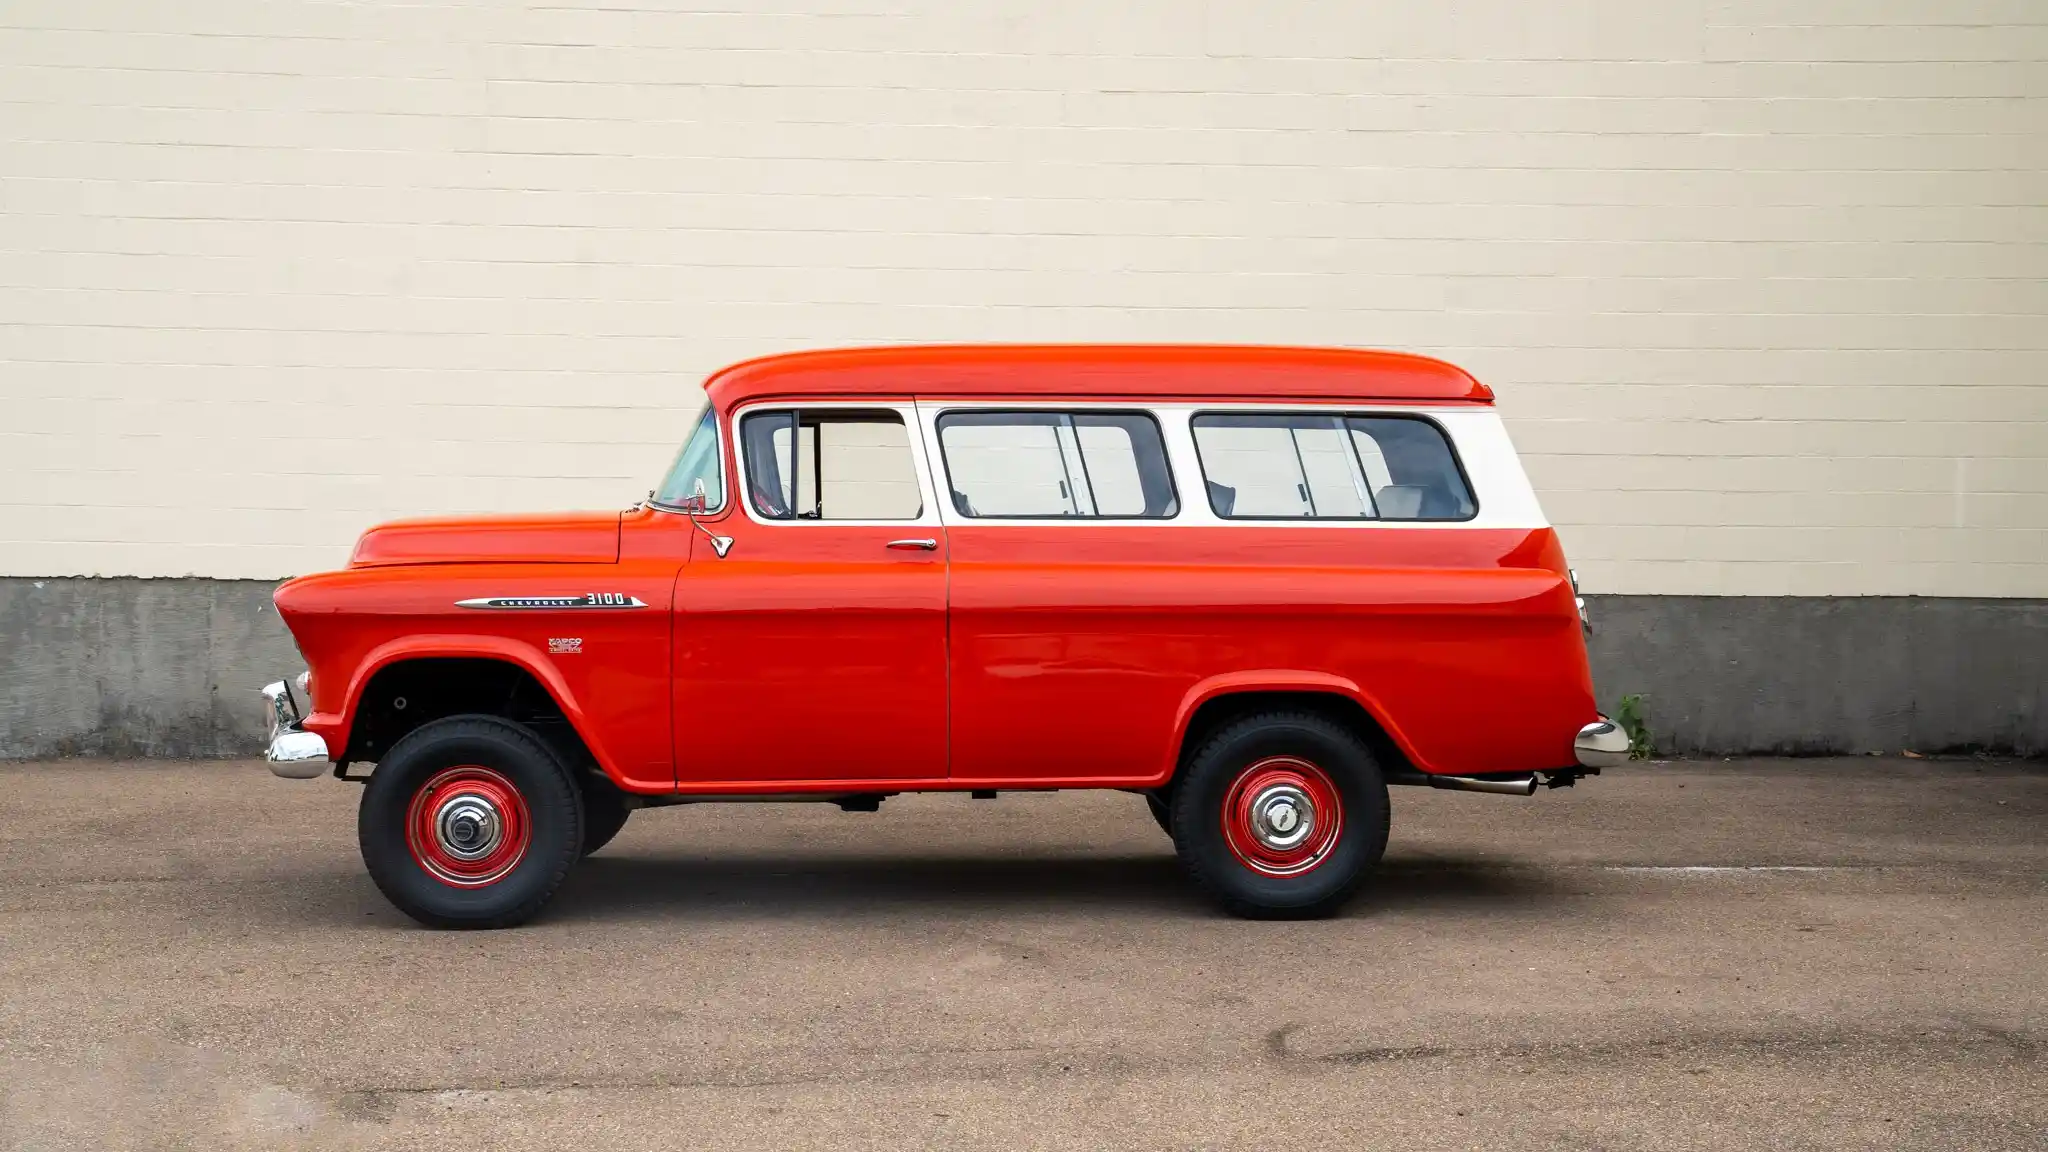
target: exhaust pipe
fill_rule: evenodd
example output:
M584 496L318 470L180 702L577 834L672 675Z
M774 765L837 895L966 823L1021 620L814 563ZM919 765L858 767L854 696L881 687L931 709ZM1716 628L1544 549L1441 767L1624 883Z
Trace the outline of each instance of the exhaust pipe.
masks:
M1500 778L1488 778L1436 775L1417 773L1402 773L1388 776L1387 783L1391 785L1426 786L1439 789L1521 796L1532 796L1536 790L1539 782L1535 774Z
M1430 778L1430 785L1434 788L1530 797L1537 790L1538 779L1533 775L1504 779L1484 779L1472 777L1438 776Z

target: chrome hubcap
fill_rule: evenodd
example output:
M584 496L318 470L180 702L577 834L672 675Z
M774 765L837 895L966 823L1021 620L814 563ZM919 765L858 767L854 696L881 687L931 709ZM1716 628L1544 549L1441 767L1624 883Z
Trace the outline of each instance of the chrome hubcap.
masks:
M1251 832L1261 845L1275 851L1286 851L1304 843L1313 834L1316 821L1313 801L1304 790L1292 784L1277 784L1260 791L1251 804Z
M503 820L496 806L487 798L465 792L449 798L437 808L434 823L436 839L441 850L459 860L480 860L497 848L503 837Z

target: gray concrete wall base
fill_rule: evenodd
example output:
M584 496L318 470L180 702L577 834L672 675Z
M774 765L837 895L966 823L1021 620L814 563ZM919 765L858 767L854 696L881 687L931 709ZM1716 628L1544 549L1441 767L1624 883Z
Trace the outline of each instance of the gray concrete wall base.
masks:
M0 586L0 758L38 758L83 755L110 757L244 757L259 754L266 728L257 688L305 666L270 599L275 582L199 579L72 578L56 579L3 578Z
M1623 695L1639 694L1658 749L1676 755L1980 751L2048 756L2048 600L1926 598L1589 596L1596 626L1590 645L1601 706L1613 712ZM196 579L0 579L0 758L99 757L247 757L259 749L264 728L257 686L304 666L270 602L271 582Z
M1909 597L1764 597L1590 596L1595 629L1589 645L1601 706L1612 713L1622 695L1639 694L1659 750L1678 755L1984 751L2034 756L2048 755L2048 600Z

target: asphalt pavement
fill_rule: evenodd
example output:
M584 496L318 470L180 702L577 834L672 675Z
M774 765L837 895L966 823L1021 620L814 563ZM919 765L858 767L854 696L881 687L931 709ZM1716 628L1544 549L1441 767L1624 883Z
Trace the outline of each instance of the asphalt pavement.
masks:
M1193 895L1138 796L1088 793L900 797L865 815L820 805L709 805L638 812L615 843L580 866L532 926L493 934L422 931L382 901L356 856L354 784L276 780L255 763L0 764L0 1149L693 1149L1862 1148L2043 1149L2048 1143L2048 771L2037 764L1866 758L1641 765L1531 799L1396 789L1389 857L1371 890L1341 919L1260 924L1222 918Z

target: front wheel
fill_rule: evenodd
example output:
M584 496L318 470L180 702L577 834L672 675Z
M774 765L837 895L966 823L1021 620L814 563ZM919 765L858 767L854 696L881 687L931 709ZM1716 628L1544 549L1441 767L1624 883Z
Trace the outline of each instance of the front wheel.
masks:
M1333 913L1354 893L1385 851L1390 810L1383 777L1370 751L1349 729L1320 716L1303 713L1262 713L1237 721L1209 738L1188 763L1173 793L1174 838L1186 871L1199 886L1232 914L1253 918L1309 918Z
M555 755L525 727L495 716L467 715L431 721L406 736L382 759L368 781L359 810L359 844L372 879L393 904L420 923L438 928L500 928L525 922L548 901L580 853L584 817L581 791Z

